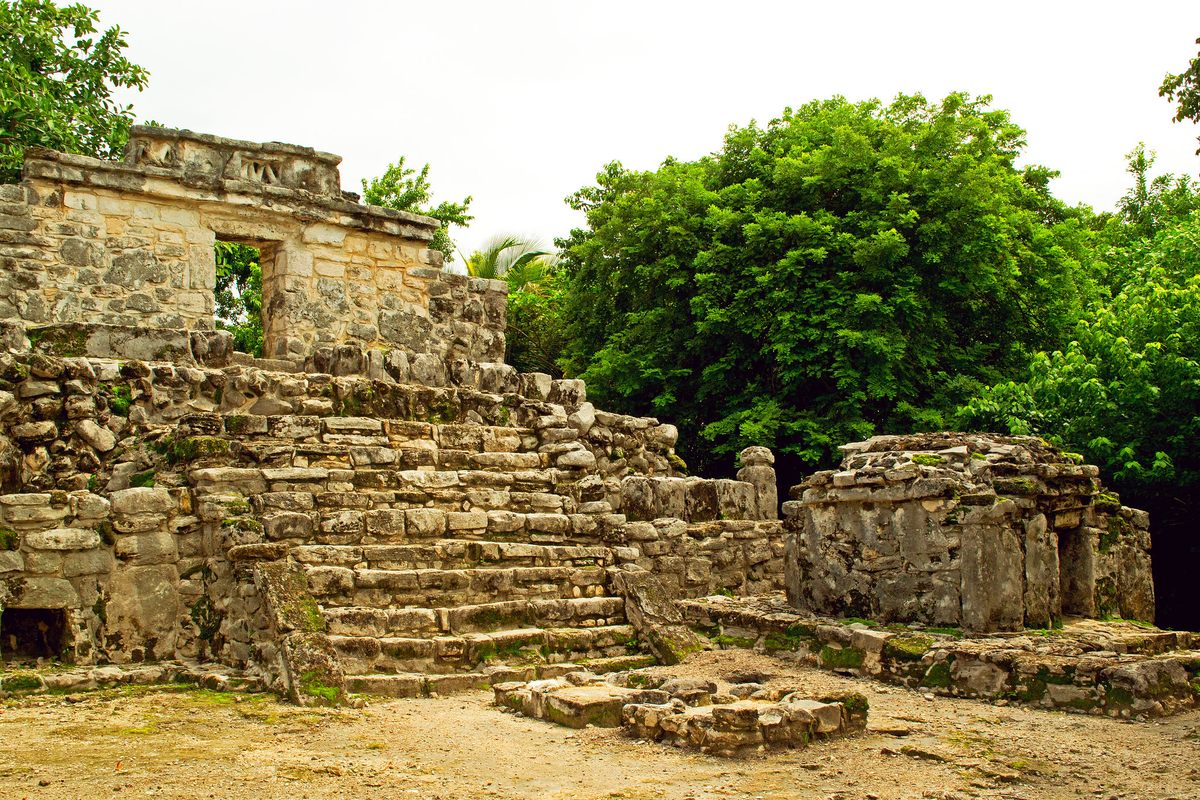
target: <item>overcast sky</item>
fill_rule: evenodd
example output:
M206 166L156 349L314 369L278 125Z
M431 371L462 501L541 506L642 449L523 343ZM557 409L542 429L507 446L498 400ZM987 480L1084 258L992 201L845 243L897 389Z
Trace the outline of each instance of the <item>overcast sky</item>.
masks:
M495 234L511 233L552 239L582 222L562 201L612 159L634 168L653 168L669 155L690 160L719 148L727 125L770 120L787 107L838 94L855 100L918 92L935 99L955 90L992 95L1028 133L1027 160L1062 171L1053 189L1065 201L1110 209L1128 186L1123 156L1141 140L1158 153L1157 171L1200 174L1195 125L1171 122L1173 107L1156 93L1164 73L1184 70L1200 35L1200 2L890 2L886 3L534 1L316 2L88 0L103 20L128 30L130 58L152 72L148 89L132 98L140 119L248 140L289 142L341 154L343 187L357 191L361 177L377 175L401 154L417 164L429 162L436 199L473 198L474 224L454 237L467 252Z

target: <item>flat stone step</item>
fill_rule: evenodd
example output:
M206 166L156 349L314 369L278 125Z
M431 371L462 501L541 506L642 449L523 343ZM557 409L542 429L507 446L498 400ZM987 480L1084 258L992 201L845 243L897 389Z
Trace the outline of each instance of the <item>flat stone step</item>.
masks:
M555 599L605 596L605 569L601 567L520 567L485 569L443 570L439 569L409 570L353 569L345 567L318 566L307 569L310 592L325 606L364 606L378 608L409 606L435 608L462 606L484 601Z
M607 566L615 561L611 548L593 545L544 545L519 542L504 542L445 539L419 543L362 545L303 545L292 548L291 555L299 562L308 565L397 570L412 569L488 569L522 566Z
M494 664L471 672L434 674L418 673L376 673L345 676L348 691L356 693L399 698L428 696L432 694L444 695L468 691L486 689L495 684L513 681L524 681L556 677L575 671L585 669L598 674L653 666L656 662L653 656L639 654L594 659L579 663L569 663L512 666L504 664Z
M520 628L573 627L581 628L624 624L624 599L617 597L582 598L508 601L466 605L448 608L375 608L358 606L326 608L324 614L331 634L344 636L395 637L474 633Z
M564 544L572 541L595 542L599 531L618 528L624 519L620 515L604 513L563 513L559 511L532 511L484 510L458 511L435 507L363 508L371 500L362 493L327 493L320 495L323 507L307 513L308 522L299 519L294 512L273 512L262 518L269 537L276 540L292 538L326 545L404 544L451 538L483 542L511 542L535 544ZM521 500L527 507L535 503L549 505L554 500L563 508L570 499L558 496L526 494ZM447 505L472 502L470 493L456 492L460 499L456 501L430 489ZM294 528L297 522L302 523L305 533L299 536ZM423 504L428 494L423 493L412 499ZM276 520L283 525L277 531Z
M636 632L629 624L585 628L523 628L484 633L436 636L430 638L410 637L329 636L346 674L359 674L411 672L436 673L463 672L494 663L523 666L619 656L638 652Z

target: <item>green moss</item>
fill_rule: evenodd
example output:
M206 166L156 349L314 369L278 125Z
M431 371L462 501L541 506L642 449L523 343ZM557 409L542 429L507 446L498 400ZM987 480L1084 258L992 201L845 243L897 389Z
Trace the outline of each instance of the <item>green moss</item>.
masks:
M127 417L133 401L132 396L132 392L129 386L121 384L122 385L103 385L100 387L101 393L107 395L109 409L118 416Z
M917 464L927 466L936 466L945 463L945 459L939 455L924 453L917 453L912 456L912 461Z
M33 350L52 356L72 358L87 356L87 327L80 325L64 325L47 328L33 328L27 330L26 335Z
M931 665L920 681L920 685L924 687L937 688L947 688L951 686L952 682L952 675L950 663L942 661Z
M155 486L155 482L156 470L153 469L132 475L129 480L130 486L136 488L151 488Z
M237 415L229 415L224 420L224 427L226 431L231 434L241 434L246 432L251 426L251 418L247 416Z
M973 460L986 461L987 457L985 454L977 452L972 452L971 457Z
M928 633L949 636L961 639L964 635L961 629L956 627L927 627L923 629Z
M0 687L5 691L11 692L37 690L43 687L42 679L35 672L29 671L14 671L0 677Z
M837 648L827 645L821 649L819 656L822 666L828 669L856 669L862 666L865 655L862 650L854 647Z
M779 651L797 652L803 650L815 650L819 642L812 627L801 624L795 624L780 632L770 632L764 638L764 647L768 652Z
M89 475L86 487L89 492L95 493L99 487L99 479L97 474L93 473Z
M688 473L688 466L685 460L673 451L667 455L668 462L674 470L685 475Z
M934 641L931 637L917 634L893 636L884 643L883 655L893 661L919 661L929 649Z
M227 455L230 451L230 441L219 437L205 436L196 437L170 437L155 444L155 449L165 455L171 465L200 458Z
M19 549L21 541L20 536L16 531L6 527L0 527L0 550L14 551Z
M1084 461L1084 456L1080 453L1064 451L1059 454L1069 461L1075 464L1082 464Z
M315 670L302 673L300 681L300 692L308 696L319 698L332 705L337 703L341 695L341 689L323 684L321 677Z

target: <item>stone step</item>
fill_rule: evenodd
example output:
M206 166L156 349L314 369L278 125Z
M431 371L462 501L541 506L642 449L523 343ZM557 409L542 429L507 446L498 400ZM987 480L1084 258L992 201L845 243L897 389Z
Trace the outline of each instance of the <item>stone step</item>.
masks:
M442 673L470 671L494 663L518 666L571 662L585 659L614 657L638 652L637 636L631 625L613 625L588 628L525 628L483 633L437 636L431 638L403 637L328 636L346 674L366 674L407 672Z
M496 510L450 511L439 508L326 508L309 511L271 511L263 514L261 520L268 538L275 541L292 540L337 546L423 544L428 541L449 538L479 542L501 542L550 545L571 543L598 544L606 539L606 534L619 530L623 522L623 516L604 513L574 514Z
M180 422L194 435L226 435L251 444L334 444L354 446L383 446L485 453L509 453L536 452L539 442L537 435L530 428L472 423L437 423L386 417L291 415L218 414L190 414Z
M608 566L615 562L611 548L594 545L545 545L520 542L500 542L481 540L444 539L417 543L349 545L301 545L292 548L291 555L299 563L315 566L336 566L365 569L410 570L431 569L450 570L473 569L490 569L508 567Z
M324 606L362 606L378 608L411 606L437 608L510 600L556 599L605 596L605 569L601 567L520 567L485 569L445 570L436 569L416 570L355 569L332 566L307 567L309 590Z
M304 458L310 465L337 469L385 466L394 469L410 469L473 470L507 472L545 469L552 466L551 456L531 451L475 451L441 448L431 441L425 447L414 443L397 444L380 437L355 437L353 442L296 442L291 440L267 438L247 441L225 437L231 444L228 451L247 465L271 467L291 467L297 457Z
M506 664L495 664L470 672L437 674L411 673L346 675L346 684L350 692L390 697L421 697L433 694L442 695L466 691L486 689L495 684L512 681L523 681L556 677L572 672L585 669L598 674L653 666L656 662L651 655L638 654L594 659L581 663L568 663L511 666Z
M447 608L414 608L330 607L323 612L331 634L342 636L368 636L377 638L490 632L505 629L537 627L599 627L625 623L623 599L618 597L577 598L507 601L465 605Z

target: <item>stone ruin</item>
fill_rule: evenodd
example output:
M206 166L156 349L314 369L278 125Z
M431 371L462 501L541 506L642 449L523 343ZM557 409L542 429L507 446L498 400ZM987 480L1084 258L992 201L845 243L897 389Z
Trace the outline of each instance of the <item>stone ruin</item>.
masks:
M842 470L817 472L791 491L793 500L784 504L788 542L787 596L794 605L821 613L869 618L885 622L914 622L983 632L1052 627L1066 615L1088 617L1114 616L1153 623L1154 606L1148 514L1121 505L1118 498L1100 487L1097 468L1034 437L957 434L886 435L843 446Z
M248 143L182 131L137 127L121 163L30 148L21 184L0 187L0 648L9 665L59 660L89 668L89 684L188 677L221 683L214 664L299 702L339 701L348 691L409 697L532 681L674 663L700 647L717 614L702 598L756 598L786 591L794 606L813 612L988 631L1051 625L1064 614L1152 617L1146 518L1100 490L1095 471L1031 439L961 436L883 437L848 446L842 471L817 473L794 491L781 522L771 451L749 447L735 480L687 477L674 453L677 430L655 419L603 412L588 402L583 382L518 372L504 362L506 284L448 273L429 246L436 220L361 204L339 188L338 157L293 145ZM232 351L232 335L214 327L214 243L251 244L261 252L265 359ZM774 741L781 719L797 739L815 735L797 698L741 698L785 707L750 712L652 708L628 723L654 738L691 740L693 729L746 734L733 749ZM66 675L9 671L1 688L70 688ZM828 629L823 646L837 652L854 637ZM761 640L798 642L791 623Z
M31 148L20 185L0 187L0 485L0 646L9 662L60 659L82 665L216 661L299 701L336 699L346 690L408 696L536 677L567 661L597 670L680 657L688 637L639 638L619 584L635 599L781 590L784 550L769 450L748 451L741 481L684 477L676 467L674 426L594 409L581 382L519 372L503 363L506 285L445 272L428 244L438 224L429 218L362 205L339 188L338 157L291 145L250 143L157 128L135 128L121 164ZM214 329L215 241L250 243L262 252L266 359L233 352L230 333ZM646 625L675 613L663 602L631 616Z

